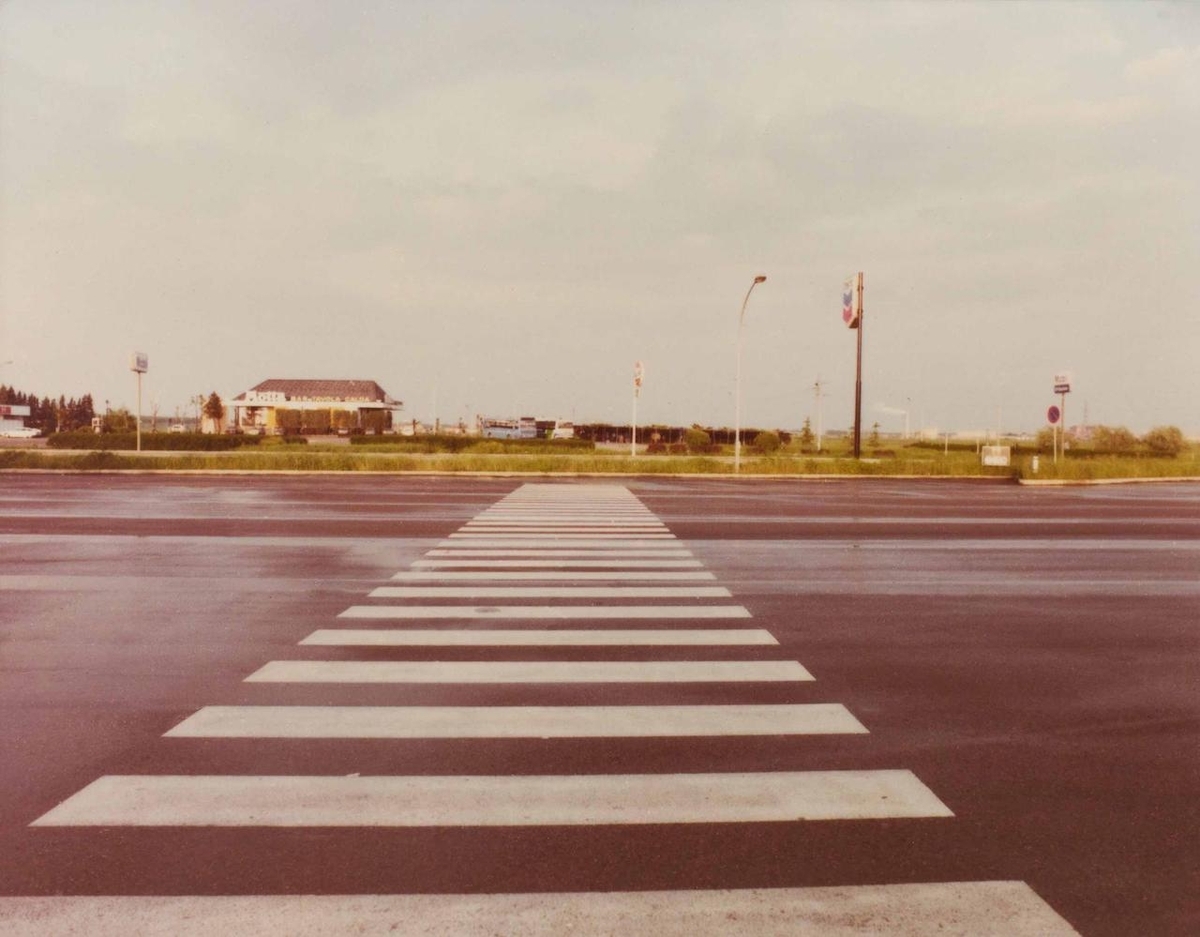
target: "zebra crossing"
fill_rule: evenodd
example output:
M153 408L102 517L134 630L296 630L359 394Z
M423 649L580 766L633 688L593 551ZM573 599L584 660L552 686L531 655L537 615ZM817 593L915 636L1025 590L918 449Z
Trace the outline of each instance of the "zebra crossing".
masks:
M777 639L767 629L730 624L754 617L715 576L623 485L524 484L298 644L340 656L268 661L244 678L265 685L519 685L534 693L541 687L582 684L706 685L816 682L800 660L779 660ZM622 826L631 825L953 819L953 812L914 773L901 766L868 770L518 775L102 775L33 822L32 827L341 827L344 828ZM455 924L437 930L436 915L416 933L561 933L545 921L582 921L572 932L730 933L728 918L715 911L708 923L695 909L753 906L780 929L744 933L926 933L930 925L965 927L952 933L1057 934L1075 933L1026 885L1009 882L526 897L544 901L544 916L513 928L496 915L512 915L521 896L435 896ZM861 735L869 731L849 710L836 701L796 704L350 706L324 705L204 706L165 733L171 739L475 739L701 738L702 737ZM611 649L640 659L344 660L344 654L380 648ZM742 648L743 660L656 657L662 648ZM172 905L144 898L103 898L170 921ZM347 896L344 914L361 914L363 897L406 909L417 896ZM283 896L245 907L261 907L265 915L298 907ZM76 914L78 902L60 903L46 913Z

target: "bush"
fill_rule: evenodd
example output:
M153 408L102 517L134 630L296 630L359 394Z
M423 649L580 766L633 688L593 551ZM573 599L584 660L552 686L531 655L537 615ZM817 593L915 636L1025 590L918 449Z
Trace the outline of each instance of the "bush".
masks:
M764 454L769 455L773 454L779 450L781 446L780 436L776 433L772 431L764 431L758 433L754 438L753 443L754 447Z
M707 432L697 427L694 427L685 431L684 436L684 443L689 452L695 453L706 452L711 445L711 437Z
M257 436L221 435L193 433L142 433L141 446L143 450L168 451L226 451L249 445L257 445L261 438ZM86 430L51 435L47 440L47 447L62 449L76 449L98 451L122 450L131 451L137 449L137 433L105 433L99 434Z
M1136 451L1137 445L1137 440L1133 433L1124 427L1095 426L1092 432L1092 446L1097 453L1110 454L1130 454Z
M1186 447L1186 442L1180 429L1174 426L1154 427L1141 441L1151 453L1158 456L1174 457L1179 455Z

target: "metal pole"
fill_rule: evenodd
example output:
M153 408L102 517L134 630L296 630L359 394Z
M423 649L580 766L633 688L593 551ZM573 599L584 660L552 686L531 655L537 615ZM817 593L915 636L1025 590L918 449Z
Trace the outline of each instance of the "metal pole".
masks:
M865 311L863 305L863 276L859 272L857 285L858 297L857 348L855 397L854 448L854 459L860 458L861 452L861 417L862 395L862 360L864 319Z
M1066 393L1060 394L1060 408L1061 414L1060 418L1062 423L1062 448L1063 458L1065 462L1065 452L1067 425L1065 410L1065 401Z
M637 406L638 394L635 386L632 405L632 423L631 446L631 457L636 457L637 423Z
M141 371L137 371L137 406L136 429L136 451L141 452L141 419L142 397L142 375Z
M741 394L740 387L742 340L745 311L749 298L754 286L765 281L766 276L760 275L755 277L746 294L740 310L737 341L737 355L735 375L735 439L734 470L737 474L740 470L740 412Z
M822 448L822 405L821 401L823 396L821 389L821 381L818 380L815 385L815 393L817 401L817 452L819 453Z

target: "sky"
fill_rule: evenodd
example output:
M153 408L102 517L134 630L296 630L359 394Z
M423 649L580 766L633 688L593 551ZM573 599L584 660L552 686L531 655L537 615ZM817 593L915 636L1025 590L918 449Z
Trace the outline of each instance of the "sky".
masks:
M863 427L1034 431L1045 425L1055 373L1072 373L1066 421L1124 425L1138 433L1168 423L1200 436L1200 4L1136 2L495 2L5 0L0 6L0 382L44 396L92 394L98 406L136 406L130 352L147 353L142 412L172 417L200 393L231 397L268 378L375 379L417 420L469 421L475 414L629 422L635 361L645 362L638 423L731 426L753 427L798 428L807 417L828 431L853 425L856 335L841 323L842 281L864 271ZM741 302L757 274L741 331L741 381L736 380Z

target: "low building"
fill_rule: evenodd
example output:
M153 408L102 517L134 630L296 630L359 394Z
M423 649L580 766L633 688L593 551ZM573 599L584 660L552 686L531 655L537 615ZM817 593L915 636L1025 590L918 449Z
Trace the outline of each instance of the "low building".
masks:
M392 429L395 416L403 407L402 402L394 399L374 380L269 379L225 402L230 429L247 433L323 434L328 433L383 432Z

